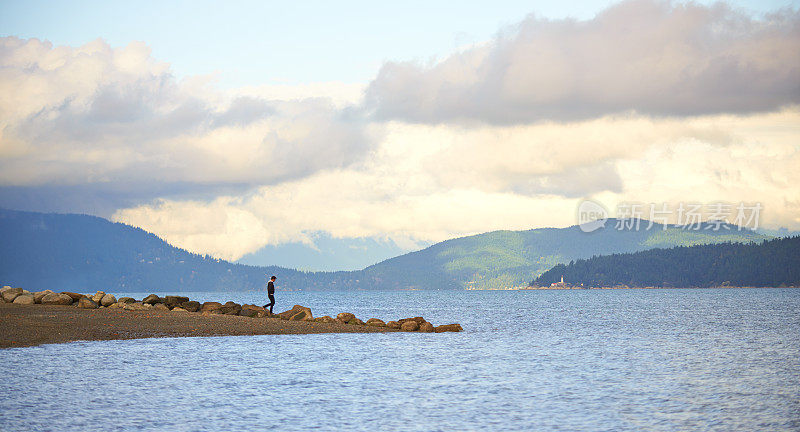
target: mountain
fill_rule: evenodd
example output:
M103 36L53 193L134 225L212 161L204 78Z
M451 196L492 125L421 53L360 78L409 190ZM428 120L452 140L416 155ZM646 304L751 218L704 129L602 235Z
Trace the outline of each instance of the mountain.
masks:
M769 237L749 231L737 231L728 225L718 232L706 228L696 231L655 224L650 230L614 229L615 219L608 220L605 227L590 233L583 232L579 227L538 229L526 231L499 231L445 241L421 250L396 257L358 271L306 272L275 266L255 266L233 263L196 254L174 247L152 234L137 228L92 216L67 214L47 214L0 209L0 283L24 287L29 290L52 289L58 291L68 290L81 292L99 290L115 292L162 291L235 291L262 290L266 281L265 275L277 274L279 288L291 290L352 289L435 289L500 288L526 285L531 279L557 264L595 255L631 252L654 248L708 243L761 241Z
M640 287L649 286L678 287L707 287L728 285L737 286L800 286L800 237L770 239L762 243L727 243L687 247L681 246L668 249L655 249L633 253L599 256L584 260L577 260L566 265L560 264L545 272L533 282L533 286L547 286L563 277L567 284L601 287L623 285Z
M619 220L610 218L596 231L585 232L578 226L563 228L545 228L522 231L497 231L444 241L419 251L406 254L366 268L361 279L370 281L373 286L386 289L397 288L468 288L483 289L524 286L534 277L558 264L599 255L640 251L650 249L727 242L759 242L772 237L727 225L702 224L696 230L689 227L672 225L650 224L646 221Z

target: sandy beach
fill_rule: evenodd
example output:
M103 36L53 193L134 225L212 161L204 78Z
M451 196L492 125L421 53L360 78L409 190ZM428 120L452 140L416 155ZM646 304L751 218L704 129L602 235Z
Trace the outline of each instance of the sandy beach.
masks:
M85 340L112 340L146 338L284 334L347 333L366 333L399 331L389 328L335 323L322 323L302 321L288 321L277 318L254 318L216 314L205 316L198 313L148 310L144 311L132 311L112 308L84 309L68 306L46 305L21 305L0 303L0 348L20 347Z

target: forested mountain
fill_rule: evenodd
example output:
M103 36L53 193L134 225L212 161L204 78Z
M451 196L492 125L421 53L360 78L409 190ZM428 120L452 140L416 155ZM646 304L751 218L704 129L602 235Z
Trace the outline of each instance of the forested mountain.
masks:
M237 264L191 253L172 246L155 236L140 229L92 216L32 213L0 209L0 283L35 289L86 291L234 291L263 289L266 274L277 274L280 289L435 289L500 288L526 285L530 279L557 264L595 255L638 251L653 248L732 241L760 241L769 237L756 233L731 229L695 231L655 224L650 230L615 229L616 220L607 220L605 228L587 234L576 226L562 229L548 228L525 231L499 231L445 241L422 250L387 260L359 271L341 272L305 272L273 266L262 267Z
M533 286L548 286L564 277L565 283L576 285L582 284L586 287L610 287L620 285L636 287L652 286L669 287L707 287L728 285L737 286L800 286L800 237L770 239L762 243L727 243L686 247L681 246L667 249L654 249L640 252L599 256L558 265L545 272L533 282Z
M654 223L648 230L649 221L643 221L637 230L634 224L625 224L615 219L608 219L603 228L588 233L575 226L564 228L545 228L522 231L498 231L444 241L422 250L390 259L365 269L363 279L383 288L474 288L479 289L524 286L534 277L557 264L594 256L684 245L688 246L709 243L762 241L770 237L747 230L739 230L729 225L723 225L716 231L713 225L701 225L698 230Z

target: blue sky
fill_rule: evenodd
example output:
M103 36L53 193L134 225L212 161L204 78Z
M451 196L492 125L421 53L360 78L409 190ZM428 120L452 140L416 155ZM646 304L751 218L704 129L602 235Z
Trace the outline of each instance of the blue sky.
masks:
M800 6L798 1L667 2L654 0L564 2L526 1L410 2L0 1L0 207L23 210L87 213L138 226L190 251L268 265L278 257L297 256L296 268L313 261L326 268L356 267L445 239L494 230L575 225L577 208L586 198L601 203L615 216L632 204L679 206L684 203L761 204L760 227L800 230Z

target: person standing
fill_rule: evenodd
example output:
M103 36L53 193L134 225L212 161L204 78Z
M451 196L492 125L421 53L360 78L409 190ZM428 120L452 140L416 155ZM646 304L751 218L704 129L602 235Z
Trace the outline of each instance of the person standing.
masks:
M277 278L273 275L270 279L267 285L267 290L270 303L264 306L265 310L268 306L270 314L272 314L272 310L275 303L275 299L274 295L275 289L274 282Z

